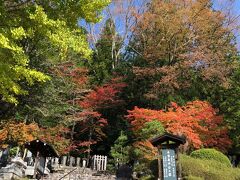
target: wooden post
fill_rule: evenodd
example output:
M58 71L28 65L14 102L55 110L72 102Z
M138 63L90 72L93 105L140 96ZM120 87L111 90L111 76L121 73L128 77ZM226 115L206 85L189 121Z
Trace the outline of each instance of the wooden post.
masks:
M82 167L85 168L86 168L87 164L87 160L88 159L84 158L83 159Z
M104 171L106 171L107 165L107 156L105 156L104 163Z
M98 157L97 160L97 169L98 171L102 169L100 169L101 165L101 156L100 155L96 156Z
M158 146L158 176L160 180L164 179L163 178L162 165L162 157L161 148L162 147Z
M104 169L104 163L105 157L103 156L101 156L101 163L100 167L101 165L100 170L103 171Z
M177 167L177 177L178 179L182 179L182 171L181 164L179 158L179 148L177 148L176 151L176 155L177 161L176 159Z
M35 158L34 171L33 178L35 179L36 178L37 168L39 161L39 152L38 150L36 157Z
M96 167L95 169L96 165L95 160L96 156L95 154L93 157L93 170L96 170Z
M24 160L27 154L28 149L27 151L26 147L24 150L23 159Z

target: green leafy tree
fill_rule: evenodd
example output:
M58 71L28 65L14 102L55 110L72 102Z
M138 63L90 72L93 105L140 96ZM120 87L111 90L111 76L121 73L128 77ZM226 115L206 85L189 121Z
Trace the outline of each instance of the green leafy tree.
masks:
M30 88L30 92L31 90L31 95L23 96L19 98L20 102L17 106L12 108L8 110L10 116L16 114L24 119L25 119L29 122L37 122L40 126L49 127L53 127L61 123L66 122L67 115L73 111L79 109L71 103L67 102L74 98L74 94L73 90L75 85L69 80L71 79L61 76L52 73L48 75L51 76L51 80L41 85L36 85Z
M1 23L0 38L0 79L1 83L0 88L0 93L4 101L17 104L18 102L16 95L23 95L29 92L23 87L22 82L26 82L28 86L32 85L36 82L45 82L51 78L33 65L32 67L34 58L41 56L45 59L50 59L58 62L65 59L70 51L74 52L84 58L89 58L91 54L86 37L86 33L78 25L78 21L82 19L91 22L97 22L99 19L98 13L110 2L106 0L99 0L93 1L89 0L65 2L66 1L13 1L9 0L0 2L0 19Z
M227 90L221 89L219 90L219 94L217 103L219 104L221 112L224 114L224 118L226 123L229 128L230 132L230 135L232 139L234 144L235 150L236 152L240 147L240 102L239 98L240 90L240 63L238 62L236 71L234 72L232 77L231 80L231 85L229 89ZM219 98L220 95L221 98Z
M145 123L143 127L138 134L139 134L140 138L144 140L147 140L163 134L165 131L165 130L161 122L154 120L155 121L147 122Z

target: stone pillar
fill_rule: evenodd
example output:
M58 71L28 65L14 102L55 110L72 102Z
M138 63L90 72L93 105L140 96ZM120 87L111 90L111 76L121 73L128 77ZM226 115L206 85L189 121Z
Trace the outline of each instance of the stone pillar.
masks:
M80 160L81 160L78 156L77 159L76 166L79 167L80 165Z
M71 166L72 168L75 158L74 157L70 157L70 162L69 166Z
M34 161L33 160L32 153L26 149L26 155L25 156L27 163L28 166L34 166Z
M55 157L54 159L54 163L55 165L59 165L59 158Z
M87 160L85 159L83 159L83 162L82 167L85 168L86 166Z
M67 156L63 156L62 159L61 164L62 166L66 166L67 158Z
M55 166L59 166L58 165L59 158L55 157L56 158L52 158L51 161L52 166L57 167Z

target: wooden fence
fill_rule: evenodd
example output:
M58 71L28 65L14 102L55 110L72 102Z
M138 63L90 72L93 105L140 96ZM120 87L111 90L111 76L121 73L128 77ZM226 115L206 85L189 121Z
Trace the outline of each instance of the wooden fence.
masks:
M94 155L92 158L92 168L93 170L102 171L106 171L107 163L107 156L98 155Z
M72 157L63 156L59 159L60 158L52 158L51 160L51 164L53 167L60 166L78 167L86 167L87 165L87 160L86 158ZM93 170L100 171L106 171L107 163L107 156L98 155L94 155L91 159L90 162L91 167Z

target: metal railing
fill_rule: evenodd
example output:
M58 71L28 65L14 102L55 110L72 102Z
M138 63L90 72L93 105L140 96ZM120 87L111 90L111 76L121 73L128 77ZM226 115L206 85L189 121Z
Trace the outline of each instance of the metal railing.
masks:
M79 168L76 168L70 171L59 179L60 180L74 172L74 171L78 169Z

